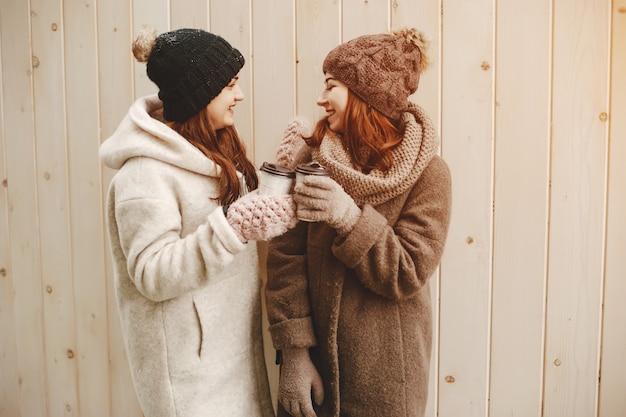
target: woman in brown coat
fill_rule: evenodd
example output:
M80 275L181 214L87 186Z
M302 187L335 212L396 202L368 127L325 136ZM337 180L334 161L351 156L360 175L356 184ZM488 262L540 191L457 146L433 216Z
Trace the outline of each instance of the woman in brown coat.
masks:
M294 121L289 127L278 151L278 163L292 167L304 161L314 160L330 170L330 177L307 176L295 189L294 199L298 205L298 217L310 220L270 242L266 294L271 336L276 349L283 353L279 390L279 415L334 417L370 417L423 416L427 397L432 335L431 303L429 280L440 262L448 229L451 199L450 173L445 162L437 154L438 142L432 122L419 106L407 100L416 91L420 74L427 66L426 43L421 32L411 29L388 34L362 36L333 49L324 60L325 88L317 103L327 111L310 135L301 119Z

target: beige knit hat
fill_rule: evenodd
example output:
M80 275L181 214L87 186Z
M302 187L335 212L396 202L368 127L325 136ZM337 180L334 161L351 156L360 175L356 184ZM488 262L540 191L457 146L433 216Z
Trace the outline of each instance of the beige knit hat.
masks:
M325 59L322 68L324 73L329 72L337 79L347 85L352 92L371 106L392 119L398 119L403 112L408 106L408 97L417 90L420 74L429 65L428 52L428 41L423 33L414 28L397 30L390 34L364 35L342 44L331 50Z

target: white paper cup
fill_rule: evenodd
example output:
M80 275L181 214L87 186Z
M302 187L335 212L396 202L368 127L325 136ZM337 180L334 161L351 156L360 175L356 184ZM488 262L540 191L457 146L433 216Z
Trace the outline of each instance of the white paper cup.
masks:
M259 194L268 195L284 195L292 193L295 180L295 172L292 170L284 166L272 163L264 162L259 171Z
M296 179L296 184L300 184L306 176L310 175L323 176L330 176L330 172L323 166L317 162L313 162L300 164L296 167L295 171ZM311 222L315 221L297 216L300 221Z

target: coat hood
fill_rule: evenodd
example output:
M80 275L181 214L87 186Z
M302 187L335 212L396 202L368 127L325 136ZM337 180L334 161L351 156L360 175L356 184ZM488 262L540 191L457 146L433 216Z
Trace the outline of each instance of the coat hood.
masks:
M220 175L221 168L180 135L161 121L159 116L162 112L162 103L156 95L143 97L134 102L126 115L114 133L101 144L99 151L100 160L108 167L118 171L128 159L138 157L145 157L159 160L186 170L209 176L216 177Z

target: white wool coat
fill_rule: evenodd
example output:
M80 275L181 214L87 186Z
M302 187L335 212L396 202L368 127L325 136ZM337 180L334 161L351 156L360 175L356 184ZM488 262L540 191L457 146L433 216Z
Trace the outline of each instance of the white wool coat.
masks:
M145 417L273 417L262 343L260 286L257 252L254 242L242 244L227 222L218 201L218 179L222 170L182 137L150 114L160 113L162 104L155 95L136 100L114 134L101 145L100 158L105 165L117 171L110 184L106 212L114 269L116 295L124 338L134 385Z

